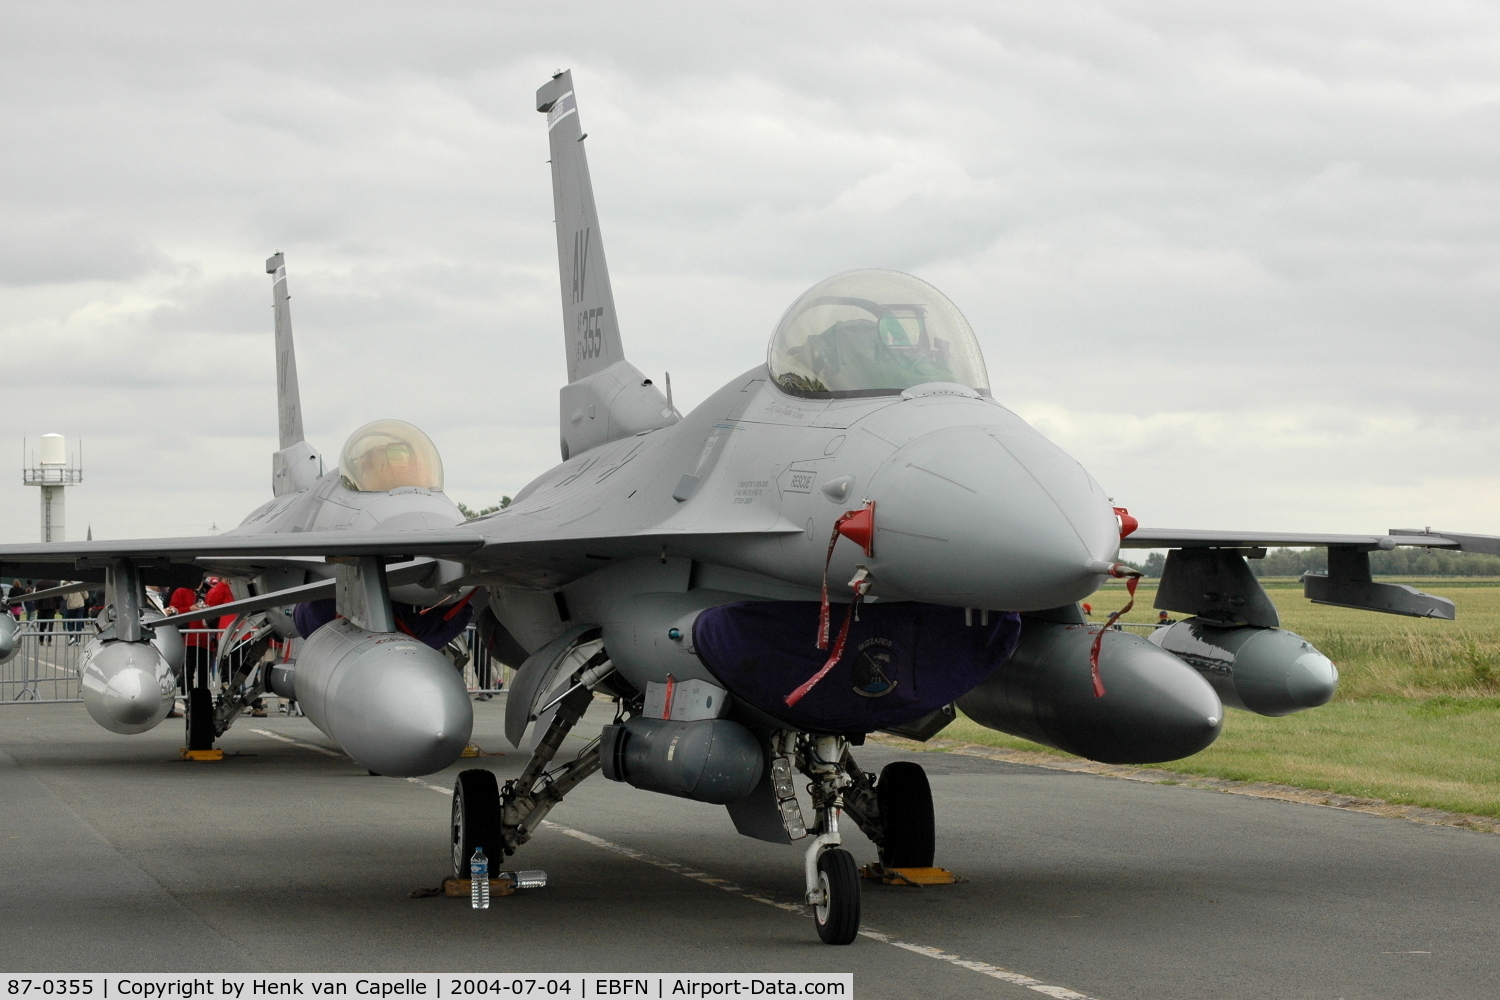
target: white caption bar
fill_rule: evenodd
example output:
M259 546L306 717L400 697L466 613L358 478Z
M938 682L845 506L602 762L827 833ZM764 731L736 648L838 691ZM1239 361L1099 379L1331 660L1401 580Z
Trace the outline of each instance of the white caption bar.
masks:
M205 997L252 1000L275 997L373 997L382 1000L452 1000L482 997L551 997L572 1000L613 997L675 998L784 996L853 997L853 973L624 973L368 974L346 973L312 974L92 974L88 975L12 973L0 977L0 1000L64 998L95 1000L194 1000Z

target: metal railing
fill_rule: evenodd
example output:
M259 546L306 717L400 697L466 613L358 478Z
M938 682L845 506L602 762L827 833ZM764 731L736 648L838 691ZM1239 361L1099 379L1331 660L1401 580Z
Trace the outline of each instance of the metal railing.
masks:
M0 666L0 705L81 702L79 667L85 645L97 632L94 619L59 619L17 621L16 655ZM511 671L494 659L480 646L475 629L471 626L463 636L467 658L463 668L465 683L471 694L486 695L499 692ZM218 640L220 629L182 630L184 640L195 634L207 634Z

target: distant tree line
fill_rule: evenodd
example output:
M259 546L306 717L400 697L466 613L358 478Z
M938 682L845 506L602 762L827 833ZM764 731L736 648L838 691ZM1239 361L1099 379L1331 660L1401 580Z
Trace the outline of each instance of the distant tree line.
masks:
M1371 571L1374 576L1474 577L1500 576L1500 556L1457 552L1416 547L1402 547L1389 551L1370 552ZM1281 548L1269 551L1265 558L1248 562L1256 577L1298 577L1307 572L1327 572L1327 550L1322 548L1308 549ZM1165 556L1152 551L1143 563L1128 563L1151 578L1160 578L1165 562Z
M512 498L504 495L499 502L495 504L476 511L468 507L463 502L458 502L456 506L466 519L470 520L490 514L506 508L512 502Z

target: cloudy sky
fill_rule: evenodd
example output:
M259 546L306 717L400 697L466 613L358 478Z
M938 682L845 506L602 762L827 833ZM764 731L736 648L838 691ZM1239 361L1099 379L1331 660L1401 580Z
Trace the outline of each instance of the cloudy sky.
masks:
M1143 522L1161 526L1364 531L1426 524L1500 534L1496 321L1500 298L1500 11L1479 3L862 3L569 5L473 3L7 4L0 16L0 446L0 541L37 539L37 492L19 484L24 442L50 431L83 440L86 482L68 496L70 537L178 535L231 526L267 497L276 434L267 255L286 251L308 436L331 459L355 426L388 415L421 425L443 451L451 496L477 507L512 493L557 461L557 390L565 378L544 120L531 95L559 67L574 70L627 356L649 375L669 370L683 410L758 361L781 310L806 287L838 270L879 265L916 273L950 294L980 334L996 396L1076 456Z

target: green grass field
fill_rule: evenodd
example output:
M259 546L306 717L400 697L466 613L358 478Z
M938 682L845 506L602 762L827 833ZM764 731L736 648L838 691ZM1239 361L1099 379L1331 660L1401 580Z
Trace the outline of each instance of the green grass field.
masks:
M1456 601L1458 621L1442 622L1313 605L1304 599L1296 581L1262 581L1281 613L1283 626L1307 638L1334 661L1340 670L1340 692L1330 705L1278 719L1229 710L1220 740L1201 754L1163 766L1182 772L1239 780L1274 782L1460 812L1500 817L1500 580L1396 580ZM1047 749L961 719L943 731L942 738L1017 749ZM1124 604L1124 586L1111 585L1090 598L1096 620ZM1142 587L1127 622L1154 622L1154 588Z

